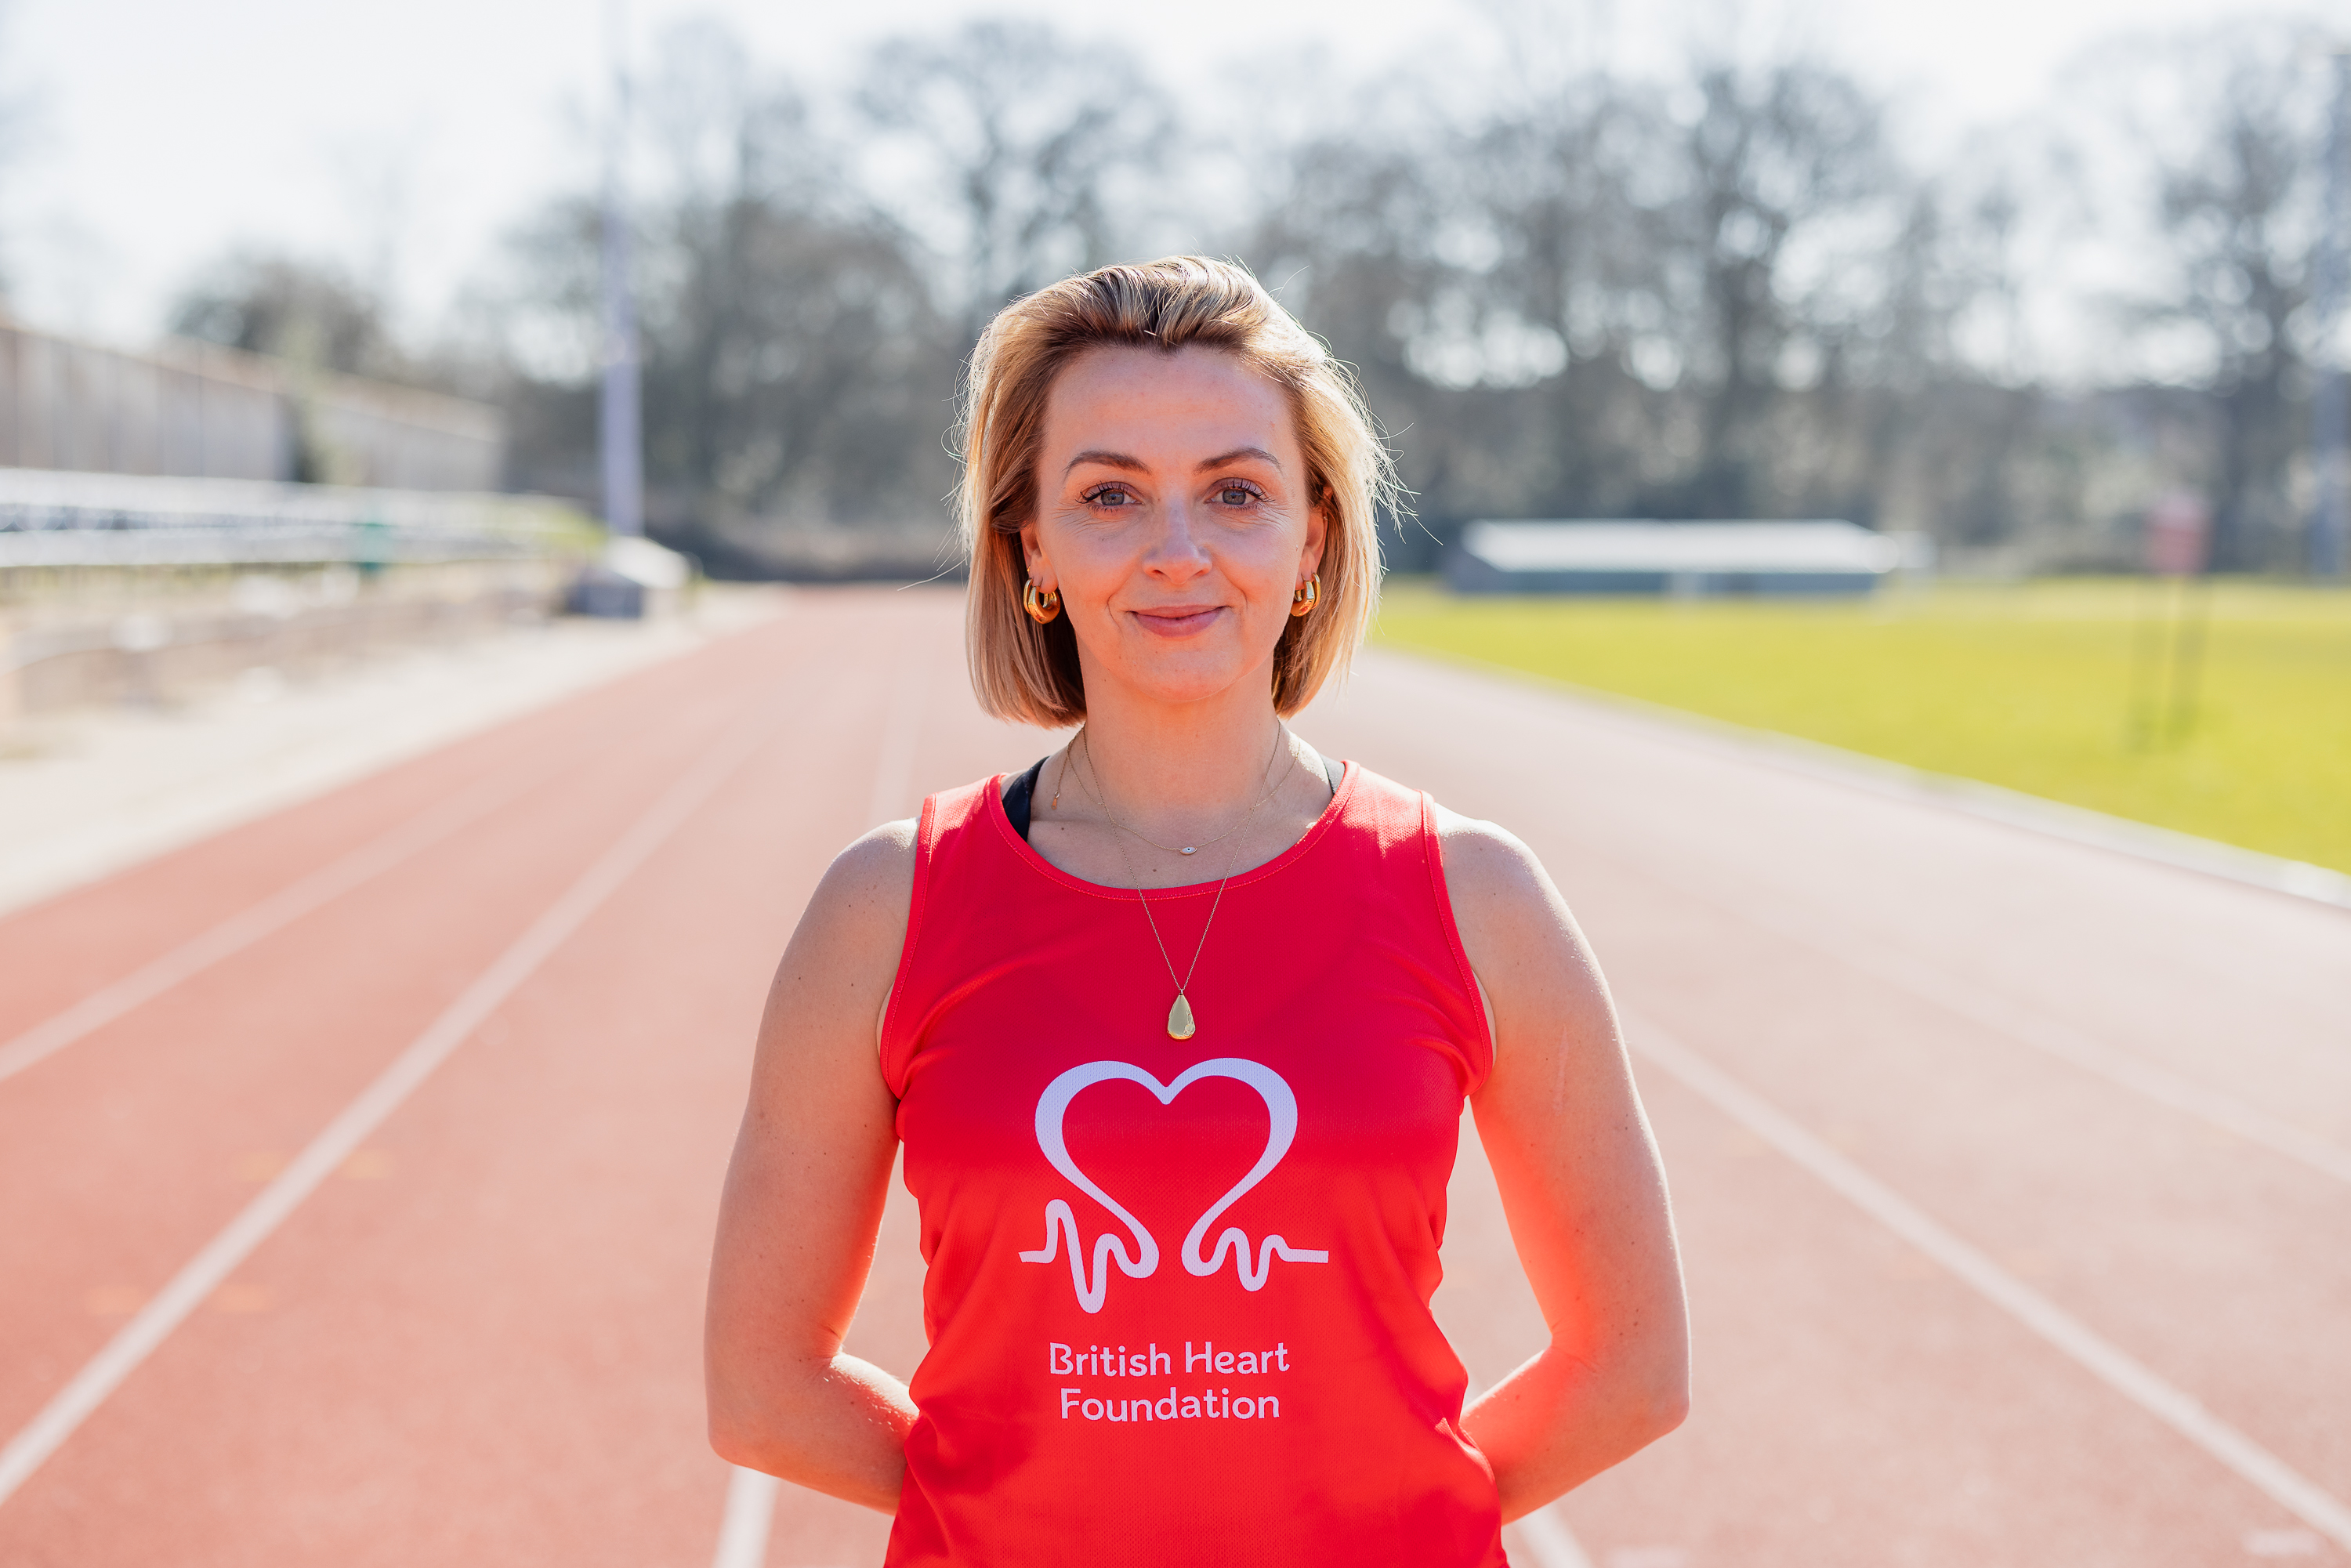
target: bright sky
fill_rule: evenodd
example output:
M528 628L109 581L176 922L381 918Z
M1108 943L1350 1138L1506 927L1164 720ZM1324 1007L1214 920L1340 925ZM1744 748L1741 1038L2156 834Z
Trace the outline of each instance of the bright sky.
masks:
M592 172L594 150L580 127L602 94L603 25L597 0L0 0L0 102L11 110L0 184L0 263L16 312L36 324L136 342L157 331L170 294L205 261L239 242L329 254L391 278L410 324L430 321L492 256L501 232L540 197ZM1932 6L1883 0L1587 0L1569 45L1636 70L1687 36L1799 37L1892 93L1915 138L1937 141L1966 124L2019 114L2045 94L2053 73L2098 38L2122 29L2212 25L2243 9L2224 0L1980 0ZM814 82L849 67L862 42L893 31L936 31L979 13L1042 16L1075 33L1126 39L1181 97L1193 81L1228 86L1259 50L1320 43L1341 71L1374 71L1406 60L1493 58L1499 16L1559 15L1570 0L1196 0L1184 8L1113 11L1069 0L862 0L855 5L790 5L770 0L631 0L626 30L639 47L672 22L700 14L726 19L761 59ZM2294 11L2351 30L2351 0L2288 0Z

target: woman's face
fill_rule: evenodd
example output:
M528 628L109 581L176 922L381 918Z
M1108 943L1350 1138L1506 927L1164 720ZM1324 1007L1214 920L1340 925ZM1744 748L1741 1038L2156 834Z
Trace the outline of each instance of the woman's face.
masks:
M1159 701L1198 702L1250 677L1270 695L1270 662L1290 613L1294 588L1318 570L1326 517L1312 496L1287 400L1277 385L1222 351L1107 347L1088 350L1063 369L1049 392L1038 469L1038 512L1020 533L1029 576L1041 589L1059 591L1076 636L1090 692L1105 680Z

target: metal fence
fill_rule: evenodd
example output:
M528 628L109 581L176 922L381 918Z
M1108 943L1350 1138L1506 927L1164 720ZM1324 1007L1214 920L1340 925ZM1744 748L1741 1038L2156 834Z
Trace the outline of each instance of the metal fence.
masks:
M362 568L527 558L587 551L596 541L595 526L569 504L540 497L0 468L0 571L47 569L350 565Z

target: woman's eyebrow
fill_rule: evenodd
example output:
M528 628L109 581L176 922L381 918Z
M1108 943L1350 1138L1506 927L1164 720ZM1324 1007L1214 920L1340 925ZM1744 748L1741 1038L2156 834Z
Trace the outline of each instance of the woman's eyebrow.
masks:
M1265 449L1253 446L1244 446L1203 461L1196 467L1201 471L1220 467L1243 460L1255 460L1266 464L1278 472L1282 471L1282 465L1276 456Z
M1134 472L1146 472L1148 466L1140 459L1125 455L1098 450L1087 450L1076 454L1065 466L1064 475L1082 465L1092 464Z
M1149 465L1136 457L1109 451L1090 449L1079 452L1065 465L1064 476L1080 465L1091 464L1133 472L1147 472ZM1201 461L1196 467L1202 472L1249 460L1262 462L1280 473L1283 467L1278 457L1262 447L1244 446Z

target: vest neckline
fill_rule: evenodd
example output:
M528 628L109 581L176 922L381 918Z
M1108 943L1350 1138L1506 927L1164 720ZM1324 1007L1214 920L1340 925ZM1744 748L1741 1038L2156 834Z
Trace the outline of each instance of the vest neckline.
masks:
M1003 806L1002 790L1008 773L992 776L985 786L985 813L1001 840L1029 868L1072 891L1093 896L1123 902L1135 901L1139 891L1154 900L1215 895L1221 879L1143 890L1089 882L1056 867L1014 831ZM1335 824L1356 786L1361 765L1343 759L1341 783L1312 824L1290 846L1262 864L1234 874L1225 884L1228 890L1247 886L1277 873L1303 855Z

